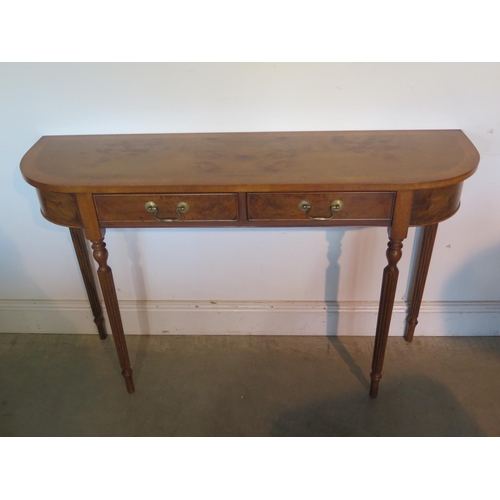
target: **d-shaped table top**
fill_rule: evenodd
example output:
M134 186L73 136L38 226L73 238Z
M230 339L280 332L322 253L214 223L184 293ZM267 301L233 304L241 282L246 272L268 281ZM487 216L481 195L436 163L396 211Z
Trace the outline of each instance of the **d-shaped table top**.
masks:
M386 190L427 189L457 184L473 174L479 162L479 153L461 130L413 130L409 131L360 131L170 134L57 136L43 136L25 155L21 163L21 170L27 182L42 190L72 193L130 193L162 191L166 188L172 192L289 192L299 189L307 191L330 190L382 191Z

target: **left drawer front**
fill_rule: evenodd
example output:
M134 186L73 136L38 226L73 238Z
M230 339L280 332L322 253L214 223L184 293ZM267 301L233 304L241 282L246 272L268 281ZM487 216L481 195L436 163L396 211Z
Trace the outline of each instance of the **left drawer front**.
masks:
M178 221L167 223L179 225L184 222L215 221L238 221L238 206L236 194L210 194L167 194L113 195L95 195L94 198L100 222L105 223L143 223L148 225L161 224L155 217L153 213L147 211L145 207L147 202L155 202L157 209L156 214L158 218L178 219L179 214L176 210L180 202L186 204L190 207L186 212L181 214Z

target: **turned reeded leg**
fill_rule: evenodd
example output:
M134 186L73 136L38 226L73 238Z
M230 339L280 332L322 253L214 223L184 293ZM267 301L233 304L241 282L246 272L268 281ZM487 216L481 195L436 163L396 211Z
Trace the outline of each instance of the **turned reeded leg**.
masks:
M418 323L418 317L422 300L424 289L436 236L438 224L434 224L420 228L419 240L410 283L409 300L410 304L408 314L406 320L405 332L404 336L407 342L412 342L415 329Z
M370 397L376 397L380 381L382 377L382 370L392 313L399 271L397 265L402 255L402 240L398 240L390 238L386 254L388 263L383 273L383 277L378 316L375 342L372 365L370 393Z
M100 339L106 339L107 335L105 326L103 313L99 299L90 260L86 241L83 229L79 228L69 228L75 251L90 304L99 335Z
M128 393L134 393L134 386L132 376L132 369L130 365L129 357L120 314L111 268L107 265L108 253L103 239L92 241L93 256L99 265L98 271L98 275L113 336L123 376L125 381Z

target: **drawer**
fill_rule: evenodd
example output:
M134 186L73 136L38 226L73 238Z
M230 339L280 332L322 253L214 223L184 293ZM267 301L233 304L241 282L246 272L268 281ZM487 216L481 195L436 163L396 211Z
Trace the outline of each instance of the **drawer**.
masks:
M323 193L248 193L247 200L248 217L250 221L271 221L275 220L286 221L307 221L311 218L316 218L338 220L390 220L393 208L394 192L325 192ZM341 202L332 206L335 201Z
M171 223L180 224L184 222L205 221L238 221L238 210L237 195L233 193L211 193L209 194L155 194L121 195L95 195L94 198L100 222L105 223L137 223L152 224ZM149 212L145 207L149 203ZM155 218L169 220L160 221Z

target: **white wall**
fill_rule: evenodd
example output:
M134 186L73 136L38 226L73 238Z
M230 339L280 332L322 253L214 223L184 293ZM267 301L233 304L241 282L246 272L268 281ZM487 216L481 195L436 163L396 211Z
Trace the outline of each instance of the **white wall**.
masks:
M387 129L462 129L477 147L482 157L478 172L465 184L460 212L439 228L418 334L497 334L500 326L500 223L497 194L500 178L500 64L466 63L377 63L147 64L22 64L0 64L0 331L32 331L93 332L85 296L67 229L50 224L41 217L35 190L24 182L17 167L22 156L41 135L79 134ZM112 266L128 332L179 333L313 333L372 334L387 238L384 228L349 229L274 229L108 230L107 241ZM397 299L404 300L414 229L403 248ZM392 334L400 334L404 307L398 304ZM261 301L260 308L248 308L248 301ZM193 309L208 300L204 314ZM462 319L462 313L472 314L469 324ZM281 313L263 313L272 306ZM137 309L135 300L148 300Z

